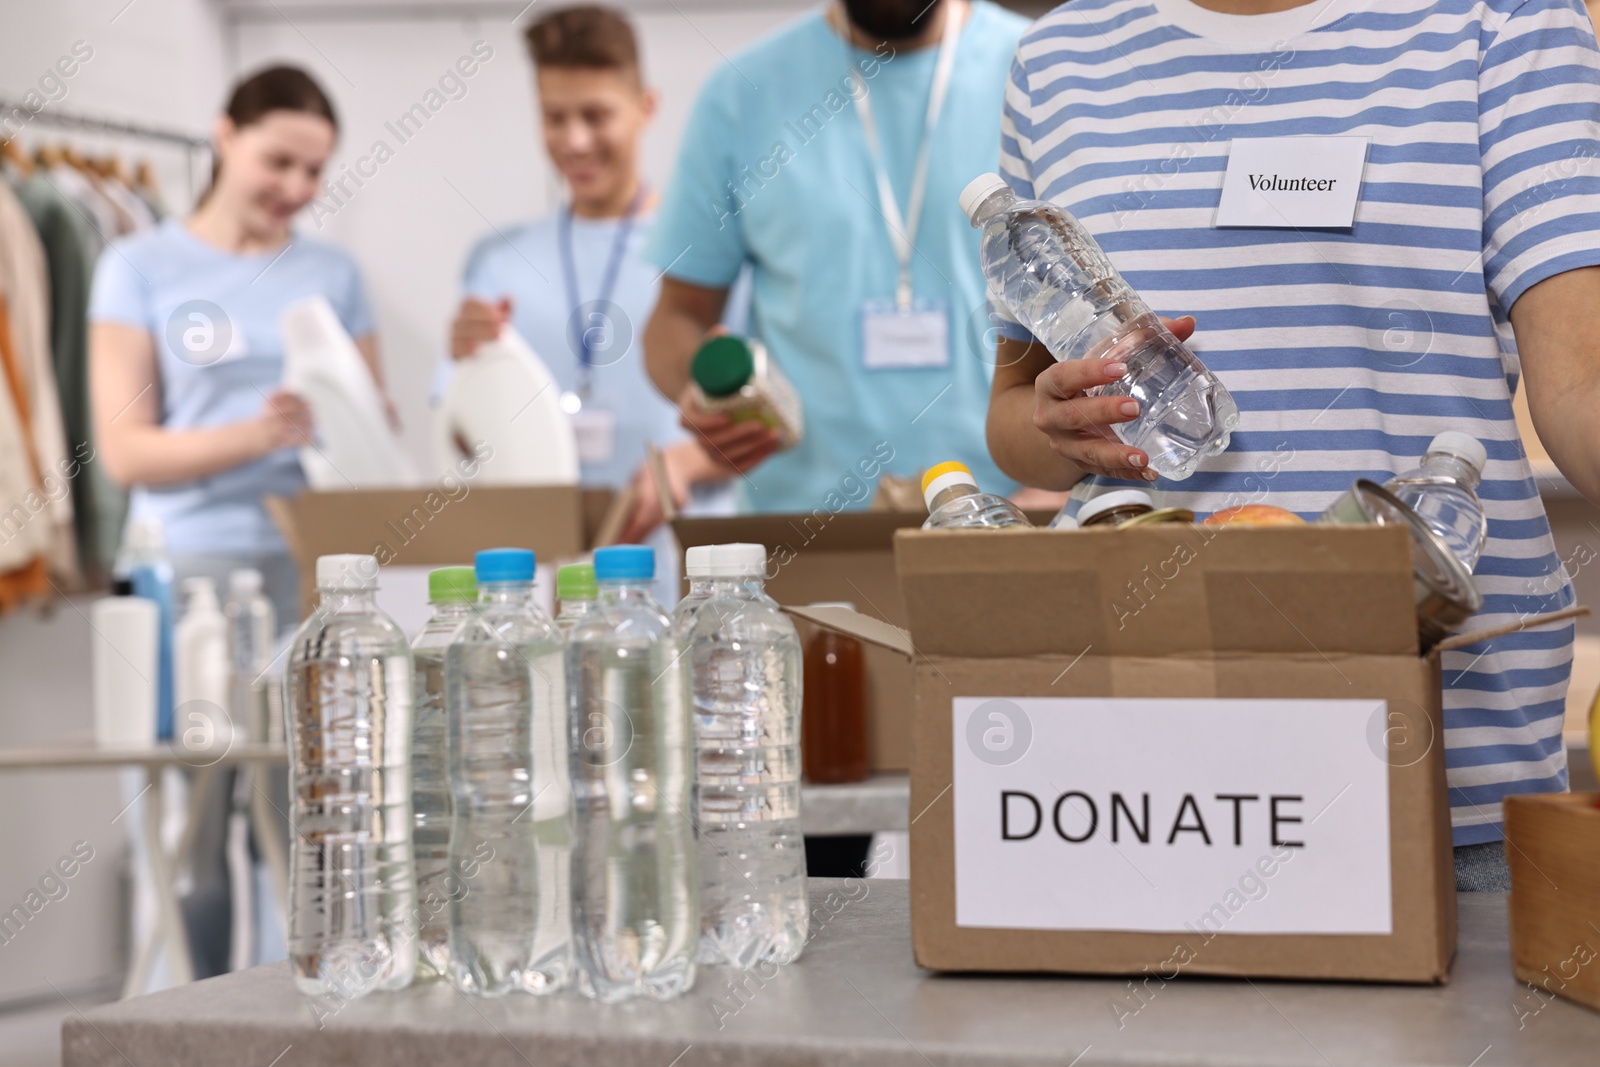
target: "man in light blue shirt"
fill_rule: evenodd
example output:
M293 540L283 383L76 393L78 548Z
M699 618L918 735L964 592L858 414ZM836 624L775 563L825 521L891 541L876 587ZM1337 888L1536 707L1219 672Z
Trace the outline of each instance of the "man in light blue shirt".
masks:
M742 507L753 511L806 512L829 507L866 471L911 475L941 461L968 464L984 488L1005 494L1015 488L989 458L983 431L994 349L978 256L978 236L957 207L958 194L969 180L994 166L1007 70L1026 21L982 0L846 0L809 13L730 59L709 77L692 114L676 170L645 255L667 275L645 338L651 376L726 469L738 471ZM797 448L775 455L777 436L755 424L706 415L687 391L692 356L719 319L731 285L746 263L752 268L751 331L798 390L804 407L805 436ZM847 494L850 504L865 504L865 494Z
M621 490L632 481L639 501L623 533L624 540L643 540L661 523L662 508L644 464L647 442L662 448L665 472L681 508L697 484L713 487L727 478L678 424L677 412L654 391L645 373L638 336L657 293L659 271L641 258L659 197L637 171L639 141L654 112L657 95L643 85L635 36L625 17L607 7L587 6L555 10L529 26L526 39L536 67L544 140L551 159L571 189L571 201L550 217L497 230L480 240L469 255L463 282L464 301L451 330L451 356L465 359L509 321L549 366L578 434L582 484Z

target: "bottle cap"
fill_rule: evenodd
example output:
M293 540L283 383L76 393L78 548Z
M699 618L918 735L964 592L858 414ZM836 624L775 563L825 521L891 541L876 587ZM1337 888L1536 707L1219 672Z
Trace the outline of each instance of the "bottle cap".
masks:
M647 546L637 545L619 545L597 549L593 557L597 582L644 580L654 579L655 559L653 550Z
M557 597L562 601L574 601L593 600L597 598L598 592L595 568L593 564L581 563L561 566L557 573Z
M1009 188L1008 183L1000 175L990 172L973 179L959 195L959 206L973 224L977 224L974 214L985 199L996 192Z
M231 593L238 596L246 596L261 592L263 585L263 578L261 572L252 568L244 568L231 571L229 575L229 588Z
M741 338L729 334L708 339L695 354L691 367L691 376L707 397L718 398L735 394L751 379L755 369L755 360L748 343Z
M976 482L970 471L965 465L958 462L945 462L930 468L924 473L921 484L925 503L931 511L933 500L942 492L953 485L968 485L976 489Z
M130 596L134 595L134 586L131 579L124 577L117 577L112 579L110 590L112 596Z
M712 545L692 546L685 552L685 575L690 579L710 577L711 555Z
M433 603L471 603L477 601L476 571L473 567L455 566L435 569L430 572L428 578L428 600Z
M1112 509L1131 506L1143 506L1154 510L1153 498L1145 491L1134 489L1106 491L1084 503L1077 514L1077 521L1080 526L1086 525L1094 518Z
M1427 449L1427 453L1443 452L1457 457L1468 463L1481 474L1484 468L1487 457L1486 448L1480 441L1469 434L1459 431L1447 431L1437 435L1430 443Z
M532 550L516 548L498 548L478 551L475 555L475 577L479 584L494 582L532 582L536 568L536 557Z
M124 544L129 551L140 554L163 554L165 550L164 528L160 520L151 517L129 519L124 534Z
M767 554L765 546L751 543L731 543L711 547L710 573L712 577L736 578L741 577L765 577Z
M316 571L317 584L319 588L331 588L349 591L377 589L379 566L375 556L360 554L335 554L318 557Z

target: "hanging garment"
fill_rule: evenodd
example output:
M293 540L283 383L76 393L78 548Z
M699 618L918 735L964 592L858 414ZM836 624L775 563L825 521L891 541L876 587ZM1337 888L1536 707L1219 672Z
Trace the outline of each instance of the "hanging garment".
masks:
M38 465L30 437L27 395L13 346L8 304L0 294L0 397L0 600L0 613L22 602L45 596L50 590L45 554L51 539L45 499L40 491Z
M47 502L47 513L41 520L48 523L51 536L48 556L51 569L61 583L73 587L80 584L70 483L81 471L81 465L69 465L65 432L51 349L49 276L45 253L29 214L5 182L0 182L0 291L7 299L11 325L11 343L21 381L19 392L27 400L30 434Z
M51 310L51 348L67 446L73 459L87 462L87 469L72 481L72 495L79 560L87 581L94 584L108 575L114 560L126 504L126 492L113 484L95 461L88 393L88 303L95 262L105 245L92 220L91 210L73 201L51 171L41 168L33 177L19 184L16 193L31 217L46 254L50 278Z

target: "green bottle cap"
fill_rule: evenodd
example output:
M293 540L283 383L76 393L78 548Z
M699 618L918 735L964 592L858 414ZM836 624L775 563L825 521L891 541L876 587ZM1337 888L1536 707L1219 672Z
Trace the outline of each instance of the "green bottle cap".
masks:
M745 339L724 334L706 341L697 352L691 365L691 375L706 397L717 398L734 395L749 381L754 372L754 358Z
M598 595L598 588L593 565L588 563L562 565L557 572L557 597L563 601L595 600Z
M474 568L469 566L456 566L432 570L429 574L429 601L435 603L458 602L475 602L477 598L477 588Z

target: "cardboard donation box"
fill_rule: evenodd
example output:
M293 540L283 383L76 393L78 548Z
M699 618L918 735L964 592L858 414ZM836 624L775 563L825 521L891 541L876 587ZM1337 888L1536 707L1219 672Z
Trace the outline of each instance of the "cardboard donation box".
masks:
M308 609L315 601L315 560L323 554L364 553L376 556L381 567L432 567L471 564L476 550L504 545L535 549L542 562L580 555L606 536L603 528L616 525L612 492L574 487L524 487L476 486L464 481L447 481L434 486L395 490L303 491L291 499L268 497L266 506L285 539L299 569L302 605Z
M1513 1003L1519 1020L1542 1009L1542 1004L1557 995L1600 1011L1600 793L1519 795L1504 800L1507 859L1511 870L1510 929L1512 964L1517 979L1528 987Z
M1456 916L1437 657L1419 655L1409 540L1402 529L1374 527L1230 528L1163 525L1124 530L904 531L895 538L895 560L907 631L832 609L804 614L911 659L915 691L911 812L912 918L916 961L934 970L1223 975L1443 983L1455 952Z

